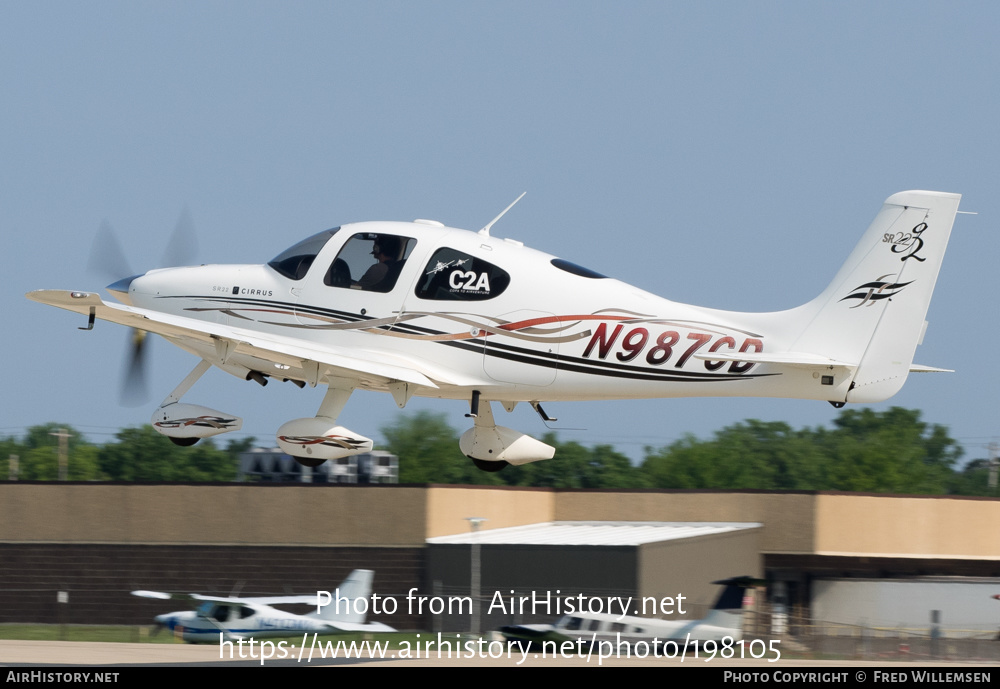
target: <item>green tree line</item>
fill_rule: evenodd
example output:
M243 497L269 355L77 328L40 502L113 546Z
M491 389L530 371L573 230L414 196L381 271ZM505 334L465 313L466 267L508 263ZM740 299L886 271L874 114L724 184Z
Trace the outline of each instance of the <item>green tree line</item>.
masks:
M783 422L748 420L723 428L705 440L689 435L663 448L645 447L644 460L637 467L610 445L586 447L574 442L561 442L550 432L541 439L556 448L555 459L489 473L479 472L458 450L458 434L447 425L444 416L425 412L402 416L383 432L388 450L400 457L400 481L579 488L750 489L777 490L826 490L918 494L999 495L988 489L988 460L978 459L961 466L962 449L943 426L922 421L920 411L895 407L880 413L867 408L842 410L830 430L824 427L795 429Z
M962 465L962 449L943 426L922 421L920 411L894 407L880 413L867 408L842 410L829 429L824 427L795 429L783 422L744 421L716 431L710 439L700 439L689 435L663 448L646 447L642 463L634 466L627 456L606 444L587 447L574 441L562 442L551 432L541 439L556 448L556 458L490 473L477 470L458 448L459 433L448 424L444 415L427 412L400 415L394 423L382 429L386 449L399 457L400 483L474 484L571 488L624 488L826 490L916 494L999 495L988 487L988 460L979 458ZM19 480L53 480L58 478L59 428L68 431L68 479L84 481L235 481L240 454L254 445L251 437L219 447L208 439L188 448L178 447L148 426L123 429L108 444L93 444L69 426L52 423L30 428L22 439L11 437L0 440L0 480L9 477L8 457L17 455Z
M29 428L22 439L11 437L0 440L0 481L11 475L10 457L17 456L17 479L22 480L56 480L59 476L59 439L55 433L67 432L67 479L73 481L182 481L186 482L233 481L236 477L240 454L253 446L254 438L230 441L224 449L217 447L212 440L203 440L195 446L186 448L177 446L150 426L123 429L115 435L115 440L104 444L90 443L80 432L65 424L50 423Z

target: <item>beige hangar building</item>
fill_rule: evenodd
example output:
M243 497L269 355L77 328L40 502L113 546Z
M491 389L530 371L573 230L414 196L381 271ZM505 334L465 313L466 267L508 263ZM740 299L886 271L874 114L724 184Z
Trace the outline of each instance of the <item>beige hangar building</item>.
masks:
M141 484L0 482L0 622L146 624L164 609L164 603L131 597L128 591L140 589L246 596L331 590L355 567L375 570L375 594L393 600L393 609L371 617L400 629L467 631L471 615L430 604L469 596L473 562L479 567L482 628L553 619L555 609L502 610L490 602L534 593L593 598L620 596L654 600L684 596L687 617L701 617L719 592L713 580L747 574L767 581L748 602L760 611L781 610L791 624L812 622L820 582L877 580L996 581L1000 590L1000 499L815 492L623 490L578 490L425 485L257 484ZM914 605L938 606L948 622L947 601L914 601Z

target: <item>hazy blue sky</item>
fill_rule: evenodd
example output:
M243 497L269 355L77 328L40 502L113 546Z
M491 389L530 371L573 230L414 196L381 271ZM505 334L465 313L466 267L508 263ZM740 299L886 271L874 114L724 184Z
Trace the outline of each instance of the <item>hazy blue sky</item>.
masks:
M71 424L103 441L121 426L141 424L195 363L191 355L154 340L149 404L129 409L117 403L126 329L100 322L93 332L78 331L82 318L25 300L24 293L37 288L95 289L109 282L86 268L94 235L104 219L118 230L133 269L156 268L182 209L189 208L199 233L198 263L264 262L297 240L327 227L358 220L431 218L469 230L481 228L522 191L529 193L493 230L674 300L734 310L777 310L813 298L828 282L888 195L911 187L956 192L977 216L959 216L915 361L958 371L914 376L889 404L923 409L925 420L946 424L974 458L1000 431L997 424L998 254L1000 4L956 2L42 2L0 1L0 236L3 242L3 360L8 361L0 434L19 434L30 425L54 420ZM547 410L569 428L560 438L612 444L638 458L644 445L664 445L689 432L702 436L745 418L786 421L794 426L829 424L837 412L826 403L750 398L551 404ZM279 424L315 413L323 391L243 382L216 370L206 375L185 399L244 416L244 432L270 445ZM343 425L373 437L399 414L390 396L357 392L341 418ZM459 430L466 426L462 403L414 400L408 408L441 410ZM545 429L528 408L497 421L537 436Z

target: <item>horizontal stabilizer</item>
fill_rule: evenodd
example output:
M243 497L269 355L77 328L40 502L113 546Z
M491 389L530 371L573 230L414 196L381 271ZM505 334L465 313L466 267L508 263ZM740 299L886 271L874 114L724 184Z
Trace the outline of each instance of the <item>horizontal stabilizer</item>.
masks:
M758 364L774 364L796 366L832 368L836 367L853 369L858 365L835 360L819 355L801 352L755 353L750 352L725 354L716 352L711 353L694 354L693 358L709 361L721 361L742 362Z
M383 623L377 622L370 622L357 624L344 622L330 622L330 626L338 631L347 632L391 633L397 631L396 629Z
M910 364L909 372L925 373L930 372L946 372L951 373L956 371L950 369L946 369L927 366L916 364Z

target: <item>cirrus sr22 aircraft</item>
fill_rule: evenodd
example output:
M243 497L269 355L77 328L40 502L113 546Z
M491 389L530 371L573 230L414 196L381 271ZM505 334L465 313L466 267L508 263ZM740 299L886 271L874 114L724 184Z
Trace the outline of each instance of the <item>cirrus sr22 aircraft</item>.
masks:
M41 290L28 293L28 298L90 317L109 321L159 335L195 356L199 363L153 413L152 427L182 446L242 427L240 417L180 400L211 367L265 385L269 379L328 388L315 417L289 420L276 431L279 447L308 467L372 449L372 440L336 423L354 388L389 392L402 409L413 395L461 400L469 404L473 425L460 439L461 450L486 472L553 457L553 447L495 423L491 404L498 401L507 411L527 402L547 421L542 402L699 396L779 397L828 401L835 405L880 402L898 392L910 372L943 370L913 364L914 351L924 335L926 314L960 200L960 194L910 190L890 196L827 289L797 309L766 313L738 313L675 303L567 261L489 234L492 222L477 233L448 227L434 221L355 223L320 232L287 249L264 265L209 265L160 269L119 280L107 288L120 303L106 302L90 291Z
M345 632L395 632L394 628L378 622L365 622L371 599L374 572L370 570L354 570L333 592L325 591L314 594L259 597L218 597L195 594L173 594L164 592L141 590L131 592L136 596L161 600L178 599L198 603L196 609L162 614L155 617L157 624L190 643L219 641L220 637L224 640L294 636L304 633L331 634ZM316 612L302 615L288 612L272 606L292 604L316 606Z

